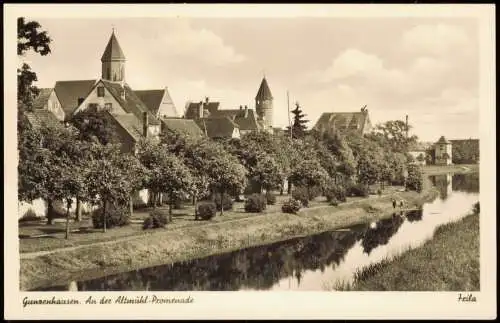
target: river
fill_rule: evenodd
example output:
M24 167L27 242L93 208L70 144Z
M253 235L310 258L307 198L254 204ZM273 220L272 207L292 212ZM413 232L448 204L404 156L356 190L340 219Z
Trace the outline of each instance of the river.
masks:
M137 270L84 281L73 281L63 286L55 286L41 289L37 291L146 291L233 291L256 290L279 291L319 291L332 288L335 281L352 282L355 272L364 267L394 256L421 245L433 237L434 231L441 225L458 220L471 212L473 204L479 200L479 173L443 175L430 176L431 181L440 191L440 196L430 203L425 203L420 210L409 211L401 215L399 211L391 218L375 222L257 247L248 248L229 253L183 262Z

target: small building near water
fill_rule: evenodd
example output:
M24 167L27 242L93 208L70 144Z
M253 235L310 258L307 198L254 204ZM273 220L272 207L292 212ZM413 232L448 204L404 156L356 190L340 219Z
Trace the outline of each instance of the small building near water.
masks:
M436 165L451 165L452 163L452 143L449 141L443 136L441 136L434 146L435 153L434 160Z

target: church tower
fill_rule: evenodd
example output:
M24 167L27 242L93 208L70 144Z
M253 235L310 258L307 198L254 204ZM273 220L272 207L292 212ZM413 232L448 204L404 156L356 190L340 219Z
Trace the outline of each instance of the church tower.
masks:
M264 77L261 82L260 87L255 98L256 107L256 111L259 121L263 126L265 130L272 133L273 131L273 98L267 82L266 78Z
M125 82L125 57L113 30L112 34L106 47L101 59L102 65L102 79L114 82Z

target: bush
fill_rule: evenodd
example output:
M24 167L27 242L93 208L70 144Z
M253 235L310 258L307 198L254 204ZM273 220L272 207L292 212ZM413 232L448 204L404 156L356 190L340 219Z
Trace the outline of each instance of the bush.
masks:
M244 207L246 212L254 213L258 213L261 212L266 209L267 203L266 198L263 194L259 194L255 193L251 195L246 199Z
M480 202L476 202L473 206L473 210L474 214L479 214L480 212Z
M224 194L222 200L222 205L224 210L232 210L233 206L233 201L231 197L227 194ZM216 209L217 211L221 211L221 194L215 194L214 198L215 206L216 204Z
M415 165L408 165L408 176L406 184L406 188L409 190L418 191L416 192L421 192L423 185L423 176L419 166Z
M341 186L332 186L326 190L325 194L327 201L328 202L332 202L330 201L336 200L339 202L345 202L346 200L346 190Z
M349 196L364 197L368 197L369 195L369 190L368 186L361 183L357 183L359 184L353 184L348 187L347 191L347 195Z
M266 191L266 199L267 205L275 205L276 203L276 199L277 201L276 195L268 191L267 193Z
M128 214L129 216L130 211L127 206L115 206L108 203L106 213L106 228L121 227L130 224L130 220ZM103 216L103 210L101 206L92 212L92 219L93 227L97 229L103 228L104 223Z
M380 189L377 190L377 195L381 196L382 194L382 190Z
M307 207L308 207L309 203L309 195L306 188L302 187L295 187L293 190L292 194L292 198L301 202L302 206Z
M301 206L301 202L295 199L292 198L288 200L282 205L282 212L285 213L291 213L295 214L300 210Z
M198 217L203 220L209 220L213 218L215 216L216 212L216 205L214 202L210 201L206 201L204 202L200 202L197 206L197 217Z
M329 201L329 204L332 206L338 206L339 203L337 199L335 198L333 198L333 199Z
M143 228L144 230L148 229L152 229L165 227L165 226L168 222L169 216L167 211L164 211L156 209L151 212L148 217L144 220L143 224Z
M308 197L309 201L310 201L318 197L323 195L324 192L323 191L322 187L318 186L311 186L313 187L309 187L308 193Z
M19 218L18 222L32 221L36 221L40 219L42 217L37 216L35 211L31 208L30 208L21 216L23 217Z

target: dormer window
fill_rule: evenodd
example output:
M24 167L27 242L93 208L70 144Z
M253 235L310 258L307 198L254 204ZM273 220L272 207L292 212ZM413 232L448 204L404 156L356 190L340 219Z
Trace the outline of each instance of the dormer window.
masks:
M104 87L102 86L98 87L97 88L97 96L100 97L104 97L105 92L104 91Z

